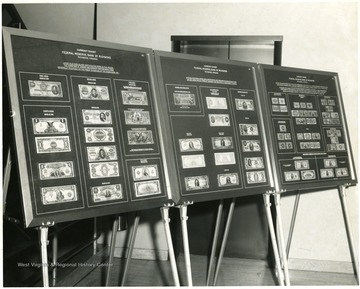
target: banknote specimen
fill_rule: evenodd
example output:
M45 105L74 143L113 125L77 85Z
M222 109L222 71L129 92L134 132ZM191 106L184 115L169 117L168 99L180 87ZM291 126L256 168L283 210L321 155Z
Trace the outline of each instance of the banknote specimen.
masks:
M125 123L128 125L149 125L151 124L150 115L149 111L132 110L130 111L124 111L125 117Z
M47 81L29 80L28 83L30 96L33 97L46 97L57 98L61 98L63 97L63 93L62 89L61 82Z
M307 170L305 171L301 171L301 179L304 180L308 180L315 179L316 177L316 175L315 170Z
M87 147L87 152L88 160L89 162L100 161L112 161L117 160L117 156L116 147L114 146L90 146L92 147Z
M337 160L335 159L324 159L324 167L327 168L332 168L337 167Z
M185 185L186 191L191 191L195 190L208 189L209 187L209 179L207 175L203 175L201 176L197 176L185 177Z
M109 91L107 86L92 85L88 85L80 84L78 86L80 95L80 99L91 100L109 100L110 98Z
M82 112L83 119L83 123L88 125L89 123L90 125L97 124L112 124L112 120L111 111L109 110L87 110L83 109Z
M212 146L214 150L229 149L233 149L233 141L232 137L212 137Z
M346 168L335 168L335 173L336 177L344 177L349 176L348 169Z
M309 161L307 160L298 160L294 162L295 166L296 171L297 170L301 170L308 169L310 168L309 163Z
M331 167L331 169L320 169L320 174L321 178L333 178L334 176L334 171Z
M251 172L247 172L246 174L247 178L247 182L248 184L261 183L266 182L266 178L265 171L255 171Z
M230 173L226 174L219 174L217 177L218 181L218 185L219 187L223 187L237 185L239 184L239 180L238 175L237 173Z
M225 97L206 97L207 108L210 109L228 109L227 102Z
M146 165L144 166L133 166L132 169L132 173L134 181L138 181L151 179L155 179L159 178L158 167L157 165Z
M69 202L77 201L78 199L76 187L75 185L63 185L65 186L45 187L41 188L41 194L42 204L45 205L55 204Z
M42 153L53 153L66 152L70 152L71 150L69 136L53 136L51 137L35 137L36 147L37 153L41 154Z
M161 194L161 190L159 180L151 180L153 181L139 182L134 183L135 191L135 196L138 197L142 197L146 196L153 195Z
M215 160L215 164L216 166L223 165L228 165L235 164L236 162L235 157L235 153L233 152L225 152L223 153L216 153L214 154Z
M90 171L90 178L94 179L97 178L101 178L118 177L119 175L119 167L118 162L104 162L100 163L90 163L89 165Z
M260 169L264 168L263 158L261 157L246 157L248 158L244 158L245 165L245 169L247 170L256 169Z
M258 140L243 140L242 143L242 148L243 152L256 152L261 151L260 141Z
M257 124L239 124L240 130L240 134L243 135L247 136L248 135L252 136L253 135L258 135L258 129Z
M181 156L182 160L182 167L185 169L190 168L194 168L205 167L205 159L203 154L198 154L200 155L185 155Z
M222 126L230 126L230 118L228 114L209 114L209 119L210 125L211 127Z
M154 144L154 141L152 131L148 130L138 131L133 130L131 131L127 131L128 138L130 146L131 145L139 145L150 144Z
M189 138L187 139L179 139L180 151L183 152L201 151L203 150L203 146L202 139L200 138Z
M32 118L32 121L34 134L44 134L42 135L51 134L67 134L68 132L67 118Z
M131 91L123 90L125 91L121 91L123 103L125 105L148 105L147 93L144 91Z
M285 181L299 181L300 179L300 175L299 171L288 171L284 173L285 177Z
M68 178L74 177L74 171L73 162L71 161L67 161L63 162L59 162L43 163L39 163L39 172L40 180Z
M196 106L196 99L195 94L185 93L175 93L173 94L174 100L174 104L178 106Z
M235 99L236 110L248 110L253 111L254 109L254 101L250 99Z
M123 198L123 196L121 184L111 184L113 185L108 185L92 187L91 189L91 193L93 198L93 202L97 203L100 202L118 200Z
M84 128L85 133L86 143L108 142L114 142L114 135L113 128L109 127L95 128L97 127L86 127L88 128Z

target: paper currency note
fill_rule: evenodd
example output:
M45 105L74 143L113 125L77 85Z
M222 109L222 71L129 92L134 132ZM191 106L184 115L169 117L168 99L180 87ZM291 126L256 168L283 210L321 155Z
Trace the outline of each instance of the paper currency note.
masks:
M86 127L88 128L84 128L85 133L86 143L106 142L114 142L114 135L113 128L102 128Z
M78 86L80 95L80 99L91 100L109 100L110 98L109 91L107 86L92 85L88 85L80 84Z
M93 202L97 203L98 202L110 201L122 199L123 197L122 189L121 184L111 184L113 185L108 185L92 187L91 189L91 193L93 198Z
M153 138L152 131L146 130L142 131L128 131L127 133L130 146L131 145L139 145L150 144L154 144L154 140Z
M35 137L36 147L37 153L41 154L44 153L51 153L66 152L70 152L71 150L69 137L67 136L57 136L59 137L53 136L55 137Z
M28 83L30 96L33 97L45 97L58 98L62 98L63 96L61 82L47 81L29 80Z
M179 139L180 151L182 152L201 151L203 150L203 146L202 139L200 138L189 138L187 139Z
M310 168L309 165L309 161L307 160L299 160L294 162L295 166L295 169L298 170L308 169Z
M316 175L315 170L307 170L305 171L301 171L301 179L304 180L308 180L315 179L316 177Z
M83 121L84 124L112 124L112 120L111 111L109 110L87 110L83 109L82 111Z
M134 181L138 181L151 179L155 179L159 177L158 170L158 166L156 165L147 165L143 166L133 166L132 169L132 173Z
M74 177L74 171L73 162L71 161L67 161L63 162L59 162L43 163L39 163L38 168L39 166L39 172L40 180L68 178Z
M230 173L226 174L219 174L217 177L218 181L218 185L219 187L223 187L237 185L239 184L239 180L238 175L237 173Z
M257 183L261 183L266 182L266 176L264 171L254 171L252 172L248 172L246 173L247 179L247 183L250 184Z
M212 146L214 150L228 149L232 149L233 147L233 141L232 137L212 137Z
M50 134L67 134L68 132L67 118L32 118L32 121L34 134L45 134L43 135Z
M184 169L191 168L206 167L205 163L205 159L203 154L198 154L200 155L185 155L181 156L182 160L182 166Z
M195 94L185 93L175 93L173 94L174 100L174 104L178 106L194 106L196 105L196 101Z
M207 108L210 109L228 109L227 102L225 97L206 97Z
M263 158L261 157L247 157L249 158L244 158L245 165L245 169L249 170L252 169L259 169L264 168Z
M41 194L42 204L44 205L48 205L61 203L77 201L78 199L76 187L76 185L64 185L66 186L45 187L41 188Z
M230 119L228 114L209 114L209 119L210 125L211 127L218 126L230 126Z
M333 178L334 176L334 171L331 167L331 169L320 169L320 174L321 178Z
M197 176L185 177L185 185L186 191L191 191L195 190L208 189L209 187L209 179L207 175L202 175L204 176Z
M144 91L127 91L123 90L125 91L121 91L123 103L125 105L148 105L147 93Z
M254 109L254 104L253 100L249 99L235 99L236 110L248 110L253 111Z
M337 168L336 167L335 172L336 177L344 177L349 176L349 173L347 168Z
M94 179L95 178L99 178L118 177L119 175L119 169L118 162L105 162L101 163L90 163L89 165L90 171L90 178Z
M337 167L337 160L335 159L324 159L324 167L327 168L332 168Z
M114 146L90 146L92 147L87 147L87 152L88 160L89 162L100 161L110 161L117 160L117 156L116 147Z
M261 151L260 141L258 140L243 140L242 143L242 150L245 152L254 152Z
M258 135L258 129L257 124L239 124L240 130L240 135Z
M225 152L223 153L216 153L214 154L215 160L215 164L216 166L223 165L228 165L235 164L236 162L235 157L235 153L233 152Z
M285 181L299 181L300 179L300 175L299 171L289 171L284 173L285 177Z
M125 117L125 123L128 125L149 125L151 124L150 115L149 111L131 110L133 111L124 111Z
M153 195L161 194L160 184L158 180L152 180L154 181L138 182L134 183L135 191L135 196L138 197L142 197L146 196Z

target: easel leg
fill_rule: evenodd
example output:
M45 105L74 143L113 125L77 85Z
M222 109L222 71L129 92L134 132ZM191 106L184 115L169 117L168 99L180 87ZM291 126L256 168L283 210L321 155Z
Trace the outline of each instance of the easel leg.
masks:
M206 286L209 286L212 273L213 264L215 255L220 227L221 219L223 208L223 203L224 203L223 199L221 199L219 204L218 209L215 227L214 233L212 246L210 258L208 268L207 275Z
M297 213L298 208L299 204L300 196L300 192L298 191L296 195L296 197L293 212L291 221L290 226L288 238L286 250L287 256L288 259L289 255L292 239L293 234L294 230Z
M283 267L285 278L285 285L290 286L290 281L288 268L287 259L286 248L285 250L283 232L282 221L280 205L280 194L278 193L274 193L275 206L276 210L276 215L278 232L278 236L280 255Z
M281 268L279 253L276 239L274 227L271 212L270 193L265 193L267 194L263 194L266 212L268 223L269 230L273 248L275 261L277 273L277 277L280 284L282 286L284 285L284 281L283 274Z
M125 266L122 279L121 286L125 286L125 283L127 278L127 274L130 262L132 255L133 250L135 242L137 231L140 218L140 215L138 211L136 211L135 219L134 221L134 225L131 234L129 245L127 253Z
M43 287L49 287L49 282L48 265L47 246L49 242L48 241L48 227L46 226L41 226L40 229L40 239L41 251L42 267L43 283Z
M179 287L180 285L178 273L175 256L172 240L170 228L169 208L167 207L163 207L159 210L161 211L162 219L164 224L166 239L169 252L170 266L171 264L172 273L175 285L175 286Z
M186 271L187 278L189 287L193 286L192 281L192 275L190 257L189 244L188 240L187 219L188 219L187 214L187 205L181 205L180 207L179 205L181 222L182 231L183 243L185 259Z
M345 186L339 186L339 193L341 201L343 213L346 229L351 257L353 264L354 268L354 272L357 280L358 285L360 284L359 281L359 268L357 255L355 249L353 236L351 228L350 220L349 220L347 204L346 199L346 190Z
M225 249L227 241L229 230L230 232L230 227L231 223L236 200L234 197L231 202L228 214L223 237L220 251L216 266L216 267L213 284L215 287L217 280L218 276Z
M113 264L114 255L116 239L117 235L117 231L119 220L119 215L115 215L115 220L114 218L112 233L110 245L109 258L107 269L106 280L105 286L109 286L110 279L111 273L111 264Z
M93 255L96 255L97 247L97 219L95 216L94 221L94 228L93 243Z
M53 264L54 264L52 273L53 285L54 287L56 284L57 269L58 251L58 234L59 233L55 232L52 239L52 244L53 260Z

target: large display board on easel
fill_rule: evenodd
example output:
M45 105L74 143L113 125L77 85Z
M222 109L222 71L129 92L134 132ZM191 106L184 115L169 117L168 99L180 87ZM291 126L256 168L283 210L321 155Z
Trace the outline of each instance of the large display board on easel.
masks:
M265 111L267 112L269 137L271 143L276 186L277 190L298 190L301 183L301 190L331 187L347 184L356 184L356 178L353 159L342 100L338 75L335 73L265 65L260 65Z
M86 40L73 42L59 36L52 36L14 29L4 29L5 54L7 63L16 148L26 226L38 226L45 223L58 222L162 206L168 199L165 183L165 175L161 153L155 100L156 88L154 77L152 50Z
M270 170L266 140L264 136L264 131L256 77L256 68L255 64L204 57L162 52L155 52L155 58L160 86L160 95L164 99L160 102L163 113L161 118L168 144L165 149L173 160L171 169L174 173L170 175L172 188L180 197L179 202L212 200L252 194L262 194L271 187L272 177Z

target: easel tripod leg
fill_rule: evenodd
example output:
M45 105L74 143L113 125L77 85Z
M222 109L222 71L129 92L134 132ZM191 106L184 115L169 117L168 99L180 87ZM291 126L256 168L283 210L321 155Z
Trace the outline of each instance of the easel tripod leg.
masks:
M183 243L185 259L186 273L189 287L193 286L192 279L191 263L190 258L190 254L188 238L187 221L188 217L187 216L187 205L182 205L178 208L180 209L180 214L182 231Z
M48 265L47 246L49 242L48 241L48 227L46 226L41 226L40 229L40 239L41 251L42 267L43 283L43 287L49 287L49 282Z
M52 243L53 261L53 269L52 273L53 285L54 287L56 283L57 272L57 268L58 252L58 233L56 232L55 231L52 239Z
M109 286L110 279L111 273L111 264L113 264L114 255L115 247L117 232L118 225L119 221L119 215L116 215L113 224L112 233L110 245L109 258L107 269L106 280L105 286Z
M341 186L339 187L339 191L342 207L343 213L348 239L350 252L354 268L354 272L357 280L358 285L360 284L359 281L359 267L357 255L355 249L353 236L350 222L348 214L348 211L346 199L346 194L345 190L346 190L345 186Z

